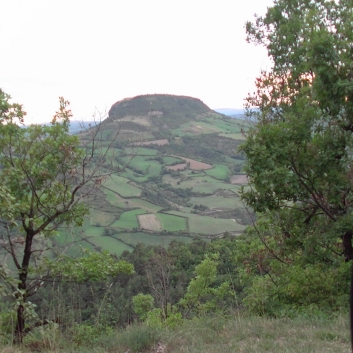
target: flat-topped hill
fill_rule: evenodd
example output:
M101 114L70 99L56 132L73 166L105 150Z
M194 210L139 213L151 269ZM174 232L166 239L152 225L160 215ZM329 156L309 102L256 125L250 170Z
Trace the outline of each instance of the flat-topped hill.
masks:
M110 108L108 120L112 120L121 118L132 115L145 115L153 117L164 117L181 119L185 118L189 118L196 115L211 112L211 109L204 104L200 99L184 96L161 94L155 94L151 95L143 95L125 99L117 102Z
M226 133L227 137L233 139L243 139L239 134L245 122L236 119L232 119L212 110L200 100L191 97L161 94L155 94L151 95L144 95L125 99L115 103L111 108L107 119L103 121L103 125L106 132L104 136L108 139L118 128L120 132L119 141L150 141L164 139L172 140L178 137L216 134L221 138Z
M189 241L195 236L211 238L222 234L227 231L234 234L240 233L249 221L249 217L240 200L239 193L242 184L246 183L246 177L241 174L243 159L237 149L243 138L243 131L247 129L246 122L228 117L213 111L200 100L192 97L154 94L125 99L114 104L109 111L109 116L100 127L101 132L100 139L103 145L108 145L111 138L119 132L118 138L110 147L111 162L105 165L106 171L114 174L105 182L100 193L90 202L91 214L84 226L82 241L77 244L118 253L130 249L138 243L167 245L171 240ZM122 169L120 173L115 172Z

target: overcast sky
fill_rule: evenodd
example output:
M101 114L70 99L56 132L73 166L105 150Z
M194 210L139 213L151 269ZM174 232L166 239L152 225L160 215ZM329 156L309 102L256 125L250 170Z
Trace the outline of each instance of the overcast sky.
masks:
M254 89L254 80L262 68L270 67L265 49L246 43L244 23L253 18L254 13L263 14L273 0L50 0L0 0L1 19L0 24L0 88L11 95L14 101L23 104L28 114L27 123L50 121L58 105L58 97L63 96L70 101L75 120L90 119L96 107L101 112L108 111L112 104L121 99L138 95L160 93L192 96L200 99L211 108L241 108L248 91Z

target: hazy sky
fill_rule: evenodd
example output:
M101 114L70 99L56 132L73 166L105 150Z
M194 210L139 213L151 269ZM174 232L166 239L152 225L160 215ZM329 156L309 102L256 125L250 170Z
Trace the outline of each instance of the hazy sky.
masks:
M263 14L273 0L57 0L0 0L1 19L0 24L0 87L13 97L13 101L23 104L28 116L27 122L49 121L58 107L58 97L63 96L69 100L76 120L89 119L96 108L102 112L107 111L113 103L124 98L144 94L164 93L192 96L200 99L211 108L242 108L245 96L254 86L254 80L261 68L269 67L268 56L262 48L246 43L244 23L253 18L254 13Z

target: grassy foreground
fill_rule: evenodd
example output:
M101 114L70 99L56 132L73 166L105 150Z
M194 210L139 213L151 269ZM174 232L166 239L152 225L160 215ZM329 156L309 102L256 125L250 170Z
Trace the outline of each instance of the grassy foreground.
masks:
M131 326L124 330L114 331L82 326L77 330L63 336L54 331L48 332L37 332L26 338L24 346L20 347L1 345L0 352L7 353L42 352L53 352L118 353L148 353L152 352L167 353L253 353L283 352L292 353L301 353L350 352L348 321L347 317L340 316L320 318L273 319L257 317L243 317L235 315L230 318L220 317L196 319L187 322L175 329L158 329L140 325Z

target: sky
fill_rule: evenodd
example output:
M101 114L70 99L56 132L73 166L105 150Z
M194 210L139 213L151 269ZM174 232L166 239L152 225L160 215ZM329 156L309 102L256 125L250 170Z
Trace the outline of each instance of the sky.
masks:
M254 14L265 14L267 7L273 5L271 0L52 0L0 0L0 41L1 45L0 66L0 88L12 96L13 102L21 103L27 113L26 124L50 121L58 107L58 97L62 96L70 101L75 121L89 120L95 112L104 116L114 103L125 98L143 94L174 94L198 98L211 108L242 108L246 94L254 89L254 82L261 69L271 68L265 48L246 43L245 22L254 18Z

